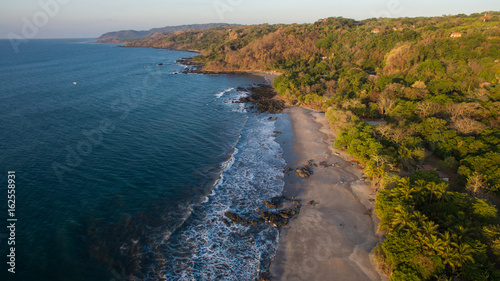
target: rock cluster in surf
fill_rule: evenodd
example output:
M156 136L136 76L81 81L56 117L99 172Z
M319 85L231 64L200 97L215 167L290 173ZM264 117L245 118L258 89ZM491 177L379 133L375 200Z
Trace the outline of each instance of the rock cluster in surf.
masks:
M287 225L290 221L292 219L299 214L302 204L297 200L287 198L283 196L273 198L269 201L266 201L265 204L268 210L258 213L260 214L252 213L248 213L243 215L239 215L235 213L231 212L226 212L225 215L227 219L224 219L224 221L229 227L231 223L246 225L256 225L264 223L268 223L275 226L282 227ZM285 204L291 205L283 209L283 207ZM248 218L253 217L253 219L245 219L244 217Z
M259 85L256 87L251 87L247 89L252 93L249 97L244 97L239 100L243 102L255 104L259 112L268 112L273 114L282 112L285 106L285 102L277 98L276 99L277 94L273 87L269 85Z

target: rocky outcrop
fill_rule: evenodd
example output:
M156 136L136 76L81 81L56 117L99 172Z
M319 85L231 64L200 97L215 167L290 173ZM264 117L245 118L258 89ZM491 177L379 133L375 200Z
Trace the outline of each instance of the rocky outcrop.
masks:
M306 165L305 165L302 167L296 168L295 171L297 174L299 176L303 178L308 178L313 175L313 167L318 167L314 160L309 160ZM287 173L287 171L284 172Z
M298 168L297 167L296 171L299 176L303 178L309 178L313 173L312 169L309 168L309 166L306 166Z
M183 58L176 61L176 63L178 63L182 65L189 66L197 66L201 67L203 65L202 63L193 61L192 58Z
M283 227L289 223L291 219L298 215L302 206L300 201L293 199L289 199L283 196L275 197L268 201L264 202L264 204L268 210L258 213L250 213L239 215L233 212L226 212L225 217L229 220L223 219L223 222L230 227L231 223L245 225L257 225L261 223L268 223L279 227ZM286 208L279 210L285 203L288 204L288 208ZM254 218L252 219L244 219L247 218Z
M286 209L276 212L271 211L263 212L261 214L261 216L264 220L266 222L279 227L286 226L293 217L299 214L300 213L296 210L290 209Z
M255 104L259 112L280 113L284 109L285 105L283 101L276 98L277 94L272 86L268 85L258 85L258 87L251 87L247 89L253 94L250 96L239 99L244 102L251 103Z
M263 221L250 220L246 220L242 218L242 217L235 213L230 212L226 212L225 215L229 220L233 223L244 225L257 225Z
M279 205L276 205L268 201L266 201L265 204L268 208L275 209L281 208L283 206Z
M307 162L307 166L308 165L312 167L318 167L318 166L315 162L314 160L310 160Z

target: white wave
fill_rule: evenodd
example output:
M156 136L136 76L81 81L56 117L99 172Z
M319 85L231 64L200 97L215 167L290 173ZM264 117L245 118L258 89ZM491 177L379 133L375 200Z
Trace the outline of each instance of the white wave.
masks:
M225 95L225 97L223 101L224 104L229 106L231 108L230 111L233 112L245 113L248 112L246 108L247 107L245 103L240 103L240 99L244 97L248 97L249 93L245 91L241 91L237 90L238 91L232 91L229 95Z
M256 226L231 225L227 226L223 221L225 217L225 212L229 211L244 215L253 211L258 216L257 208L262 208L265 202L273 197L280 196L284 185L283 179L284 175L283 170L286 164L282 158L278 157L282 152L280 146L272 136L275 126L275 122L269 122L267 114L251 115L230 158L221 165L222 172L211 194L205 202L193 212L192 216L184 226L173 236L164 259L160 262L165 265L164 272L167 280L255 280L262 269L262 261L269 262L273 257L277 248L278 232L276 228L267 224Z
M225 89L225 90L220 92L216 94L215 95L215 96L218 100L220 98L225 94L235 89L233 88L227 88L229 89Z

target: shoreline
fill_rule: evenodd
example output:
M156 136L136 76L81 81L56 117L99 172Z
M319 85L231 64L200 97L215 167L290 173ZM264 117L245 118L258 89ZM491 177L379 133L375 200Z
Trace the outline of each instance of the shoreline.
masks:
M314 174L305 180L294 173L285 174L283 195L288 198L295 198L302 201L301 213L281 229L276 255L269 267L269 274L273 280L389 280L386 276L380 272L372 261L371 251L382 238L377 233L378 218L373 214L375 192L369 184L360 179L364 173L351 163L347 154L333 148L334 136L323 113L304 107L287 107L276 123L276 130L282 132L276 139L282 148L287 167L297 168L304 165L313 158L317 164L326 161L327 165L338 164L338 167L330 166L326 167L320 166L314 168ZM267 84L273 86L274 79L281 73L270 71L252 71L248 70L215 72L204 70L204 65L192 61L192 58L184 58L176 62L191 67L186 73L241 75L252 75L264 78Z
M274 79L281 75L281 73L274 71L250 70L227 70L215 71L205 70L205 64L193 61L193 57L189 58L182 58L176 61L176 62L180 64L189 67L182 72L185 73L205 74L210 75L219 75L223 74L228 75L251 75L258 76L264 78L266 83L273 87Z
M287 198L297 199L302 202L301 213L280 230L277 252L268 269L268 273L272 280L322 280L356 281L363 280L385 281L390 279L379 270L373 259L372 250L383 238L377 231L379 221L373 211L377 194L370 184L361 179L365 173L351 162L349 155L333 147L336 135L330 128L324 113L305 107L286 107L276 124L276 130L283 133L275 138L282 148L284 158L289 169L305 166L310 159L318 163L324 162L327 166L314 167L314 174L305 180L294 173L285 174L285 184L282 194ZM271 86L280 73L260 71L229 71L213 72L204 70L204 65L194 63L195 69L189 72L208 74L252 75L261 77Z
M382 238L377 233L378 218L373 214L375 192L369 184L361 180L363 172L350 162L348 155L333 148L334 137L324 114L314 110L302 107L287 107L284 112L288 116L279 118L284 120L276 124L278 130L284 130L283 135L276 139L282 146L284 157L288 166L294 168L305 165L308 161L314 159L316 163L328 164L312 168L315 172L310 178L304 179L294 174L285 175L284 195L302 200L303 206L299 215L280 231L279 245L276 255L270 266L271 280L387 280L389 279L378 271L371 257L371 251ZM338 167L329 165L338 164Z

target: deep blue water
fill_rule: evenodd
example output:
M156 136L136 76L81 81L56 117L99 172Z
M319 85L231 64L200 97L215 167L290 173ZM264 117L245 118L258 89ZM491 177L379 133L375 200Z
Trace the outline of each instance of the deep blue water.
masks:
M1 280L77 281L154 280L165 277L169 280L254 280L274 255L278 236L277 230L271 226L227 226L223 221L225 211L244 212L262 207L264 201L281 194L283 183L281 149L272 136L275 123L267 119L272 115L247 112L246 106L231 102L246 94L235 88L263 82L261 78L248 76L177 74L185 67L174 63L177 59L193 56L193 53L139 48L122 48L115 44L93 44L86 40L33 40L14 51L7 40L0 41L0 174L2 187L0 224ZM7 273L7 174L8 170L16 173L16 274Z

